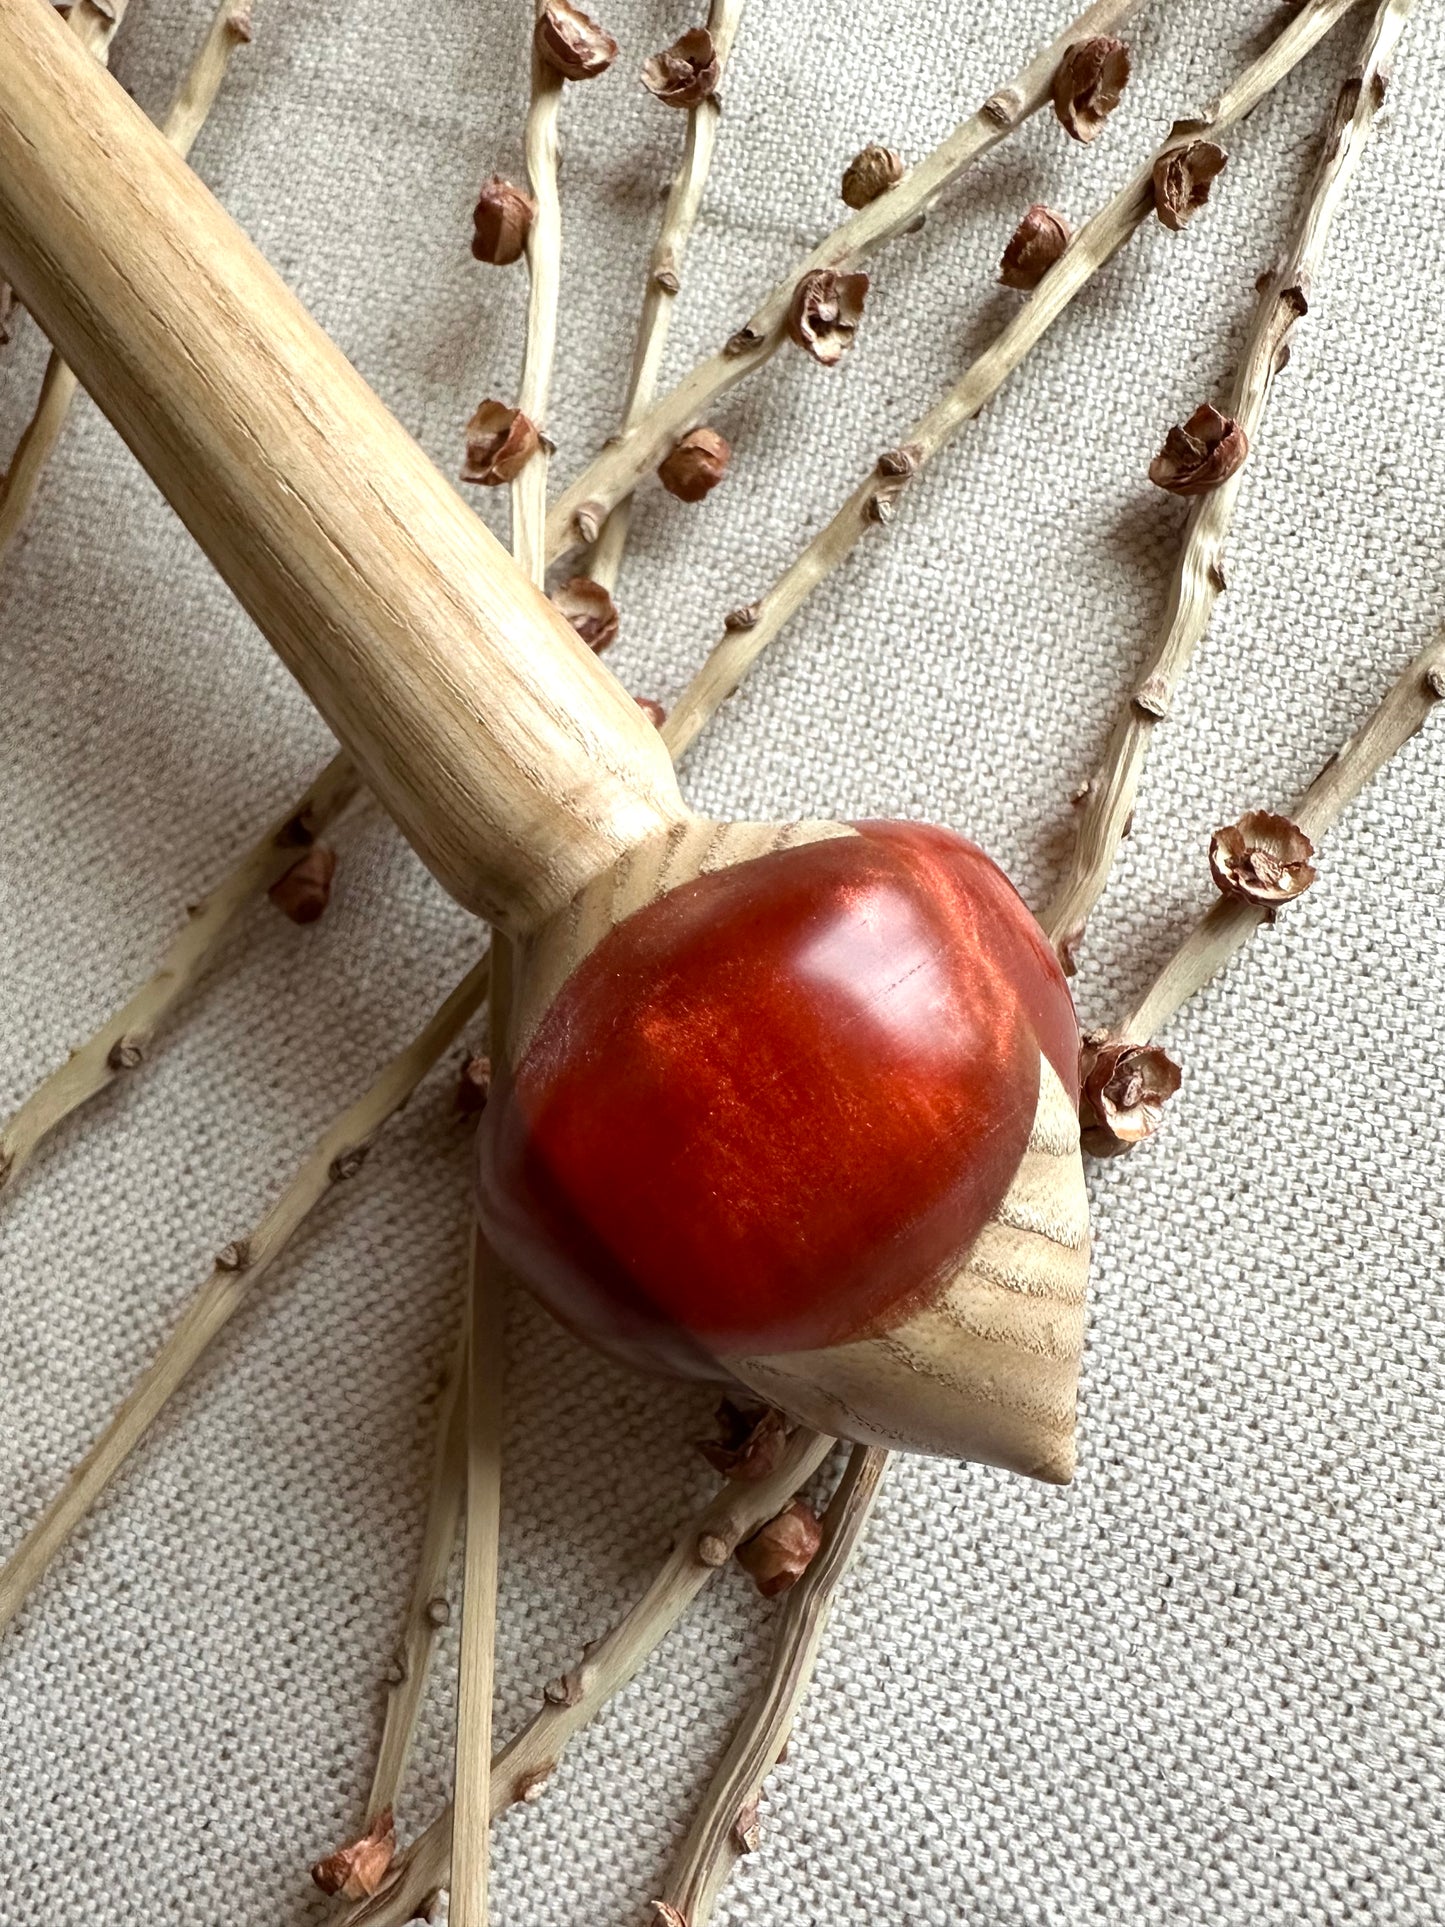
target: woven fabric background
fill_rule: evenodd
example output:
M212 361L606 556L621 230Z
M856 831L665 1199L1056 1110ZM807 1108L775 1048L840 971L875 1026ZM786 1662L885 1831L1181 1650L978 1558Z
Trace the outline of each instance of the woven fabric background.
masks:
M1098 1239L1076 1484L1064 1492L941 1462L899 1463L837 1609L814 1690L765 1805L765 1838L719 1909L723 1926L1268 1927L1301 1921L1423 1927L1445 1917L1440 1438L1445 1415L1443 734L1438 719L1378 781L1323 852L1321 882L1170 1028L1186 1081L1164 1133L1091 1177ZM389 1656L416 1552L439 1377L459 1314L467 1149L450 1108L453 1058L296 1245L128 1467L0 1648L0 1921L297 1927L328 1915L305 1867L360 1820ZM694 802L725 815L904 814L956 825L985 842L1038 904L1059 870L1069 810L1157 621L1183 508L1143 476L1166 427L1220 388L1364 16L1350 19L1238 133L1209 210L1181 237L1148 224L876 537L821 591L685 765ZM1445 614L1443 21L1427 4L1406 35L1393 88L1251 463L1218 619L1148 766L1135 827L1085 949L1076 991L1086 1021L1117 1013L1208 899L1207 833L1246 807L1286 804ZM0 589L0 1108L16 1103L141 977L183 911L329 753L320 724L95 410L82 400ZM333 912L301 932L262 905L150 1065L66 1130L5 1202L0 1237L0 1543L12 1545L83 1451L226 1241L255 1219L324 1123L418 1025L474 955L477 935L375 814L344 829ZM258 0L255 44L238 58L194 164L447 473L472 406L516 382L525 279L469 260L468 209L484 173L519 173L529 7L490 0ZM1077 149L1044 114L969 176L920 235L881 256L858 349L831 374L788 351L718 411L736 469L703 510L645 491L624 580L617 671L634 691L673 699L730 607L755 595L1016 304L993 280L1001 244L1031 199L1086 216L1279 22L1266 0L1155 0L1132 30L1137 79L1097 146ZM918 157L1064 23L1065 0L751 2L725 88L725 123L668 355L674 380L837 218L840 167L870 137ZM519 1298L512 1310L498 1728L512 1730L548 1679L623 1609L711 1478L690 1450L712 1401L599 1362ZM637 1927L721 1738L760 1672L770 1611L731 1573L568 1756L543 1798L496 1829L497 1927ZM553 430L564 480L616 425L646 254L683 125L637 86L639 63L692 19L674 0L607 0L622 59L564 106L567 261ZM209 0L133 0L114 67L158 111L205 26ZM410 1835L446 1792L452 1653L445 1653L400 1819ZM33 327L0 360L0 448L29 413L44 357Z

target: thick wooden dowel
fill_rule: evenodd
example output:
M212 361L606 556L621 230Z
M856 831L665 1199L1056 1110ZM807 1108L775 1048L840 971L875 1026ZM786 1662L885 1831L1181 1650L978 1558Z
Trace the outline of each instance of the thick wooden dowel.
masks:
M0 0L0 268L305 688L430 869L463 904L509 929L524 929L557 909L619 854L685 816L667 755L653 727L506 554L137 107L66 31L47 0Z

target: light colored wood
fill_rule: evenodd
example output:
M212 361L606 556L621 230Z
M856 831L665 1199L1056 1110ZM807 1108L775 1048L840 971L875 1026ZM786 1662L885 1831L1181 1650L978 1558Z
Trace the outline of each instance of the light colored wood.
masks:
M97 1441L0 1572L0 1633L4 1632L57 1555L177 1389L320 1202L360 1169L380 1129L404 1104L481 1004L489 985L489 959L484 957L460 982L418 1035L388 1064L367 1091L327 1127L292 1179L252 1231L227 1245L218 1255L212 1272Z
M357 761L368 784L452 895L489 919L519 930L553 912L623 850L686 816L658 733L435 469L135 105L74 42L44 0L0 0L0 261L27 306L87 386Z
M1095 0L918 164L894 189L850 216L769 292L752 316L721 350L708 357L607 446L557 499L548 518L548 553L554 559L580 542L593 542L607 516L692 426L700 422L725 394L762 366L786 340L786 318L795 287L806 274L822 268L854 269L891 241L919 226L942 194L970 168L1048 102L1054 73L1067 47L1076 40L1114 31L1137 9L1140 0Z
M493 1759L490 1785L491 1815L539 1796L569 1742L638 1671L741 1542L782 1509L823 1464L834 1441L802 1429L794 1434L774 1470L760 1481L730 1481L680 1533L641 1597L620 1621L584 1650L576 1666L548 1685L542 1706ZM391 1882L380 1892L342 1917L342 1927L401 1927L449 1878L453 1809L446 1807L398 1859Z
M981 411L1090 280L1128 242L1153 211L1153 172L1157 156L1152 156L1075 236L1068 249L1011 321L938 402L909 427L787 569L749 609L749 621L728 627L669 715L661 733L675 759L683 753L813 591L845 560L865 534L893 519L899 499L920 472ZM1359 0L1309 0L1262 55L1245 69L1202 119L1179 123L1159 149L1160 155L1196 139L1223 135L1242 120ZM553 511L560 514L566 495Z
M724 1359L731 1371L765 1398L801 1420L854 1442L996 1464L1054 1484L1073 1477L1077 1387L1082 1354L1089 1259L1088 1209L1076 1112L1052 1067L1041 1059L1039 1103L1028 1146L1014 1179L990 1221L932 1301L902 1325L882 1335L821 1350Z
M1069 867L1041 923L1070 971L1088 919L1105 888L1132 813L1154 733L1169 714L1176 693L1206 632L1225 581L1223 557L1239 497L1251 469L1248 461L1231 478L1190 504L1164 616L1156 641L1115 724L1101 764L1084 793ZM1222 411L1240 422L1252 446L1278 374L1287 362L1289 338L1308 308L1332 223L1370 138L1383 99L1390 62L1415 0L1385 0L1369 23L1360 55L1339 91L1317 169L1305 192L1283 259L1262 293Z
M202 976L249 905L276 881L349 805L358 791L358 779L348 759L337 755L295 805L266 831L239 864L191 910L188 921L163 953L152 976L42 1083L0 1129L0 1189L11 1184L47 1137L64 1121L117 1078L143 1064L159 1027Z
M541 58L534 45L531 58L531 99L523 138L529 183L536 210L527 238L529 293L525 351L517 405L543 438L511 488L511 551L520 569L539 590L545 586L545 534L550 444L546 437L561 281L561 225L558 124L565 82L560 74Z
M486 1927L488 1908L492 1710L494 1688L502 1455L502 1408L505 1275L479 1230L473 1230L470 1267L463 1610L459 1660L450 1919L454 1927Z
M675 1854L657 1912L666 1927L675 1915L687 1927L706 1927L718 1896L745 1847L741 1835L757 1825L757 1803L764 1784L788 1742L793 1724L811 1681L833 1600L852 1562L880 1492L890 1456L877 1448L855 1447L822 1520L822 1540L818 1552L783 1601L776 1623L766 1681L736 1729Z

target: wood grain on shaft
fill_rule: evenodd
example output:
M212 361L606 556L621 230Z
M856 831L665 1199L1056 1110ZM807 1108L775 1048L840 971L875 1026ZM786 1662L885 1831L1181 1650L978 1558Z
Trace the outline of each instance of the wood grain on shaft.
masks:
M467 507L134 104L65 30L46 0L0 0L0 266L362 768L367 781L444 886L469 908L515 930L555 911L619 853L685 817L667 755L652 726Z

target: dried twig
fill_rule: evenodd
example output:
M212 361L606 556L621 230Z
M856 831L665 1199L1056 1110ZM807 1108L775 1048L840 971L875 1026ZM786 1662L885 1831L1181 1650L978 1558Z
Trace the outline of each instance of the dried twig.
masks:
M801 1428L794 1434L776 1468L762 1480L731 1480L683 1531L639 1600L609 1632L586 1648L577 1666L547 1686L543 1706L493 1760L490 1784L491 1814L537 1797L568 1743L635 1674L742 1540L780 1510L825 1460L833 1441ZM344 1917L344 1927L399 1927L449 1878L452 1813L447 1807L397 1861L392 1881L379 1894Z
M844 221L768 294L747 323L721 349L703 362L633 423L619 439L605 448L558 498L548 517L548 553L551 560L580 542L593 542L607 517L692 425L701 421L719 399L765 363L785 340L787 315L797 283L806 275L821 269L852 269L896 237L916 229L939 198L964 172L1049 101L1053 75L1066 49L1077 40L1109 32L1135 11L1139 0L1096 0L910 172L897 186Z
M210 1344L244 1302L308 1216L335 1185L356 1175L383 1125L401 1107L478 1008L489 987L489 960L484 957L452 992L415 1038L396 1055L366 1092L330 1123L282 1193L250 1233L224 1247L216 1259L214 1269L98 1440L0 1572L0 1634L5 1630L64 1544Z
M271 826L238 865L195 906L186 925L167 947L150 979L30 1095L0 1130L0 1189L12 1182L46 1137L119 1075L140 1066L161 1023L204 972L232 930L242 911L286 872L357 794L358 780L347 758L337 755L287 815Z
M635 427L653 400L680 280L683 258L696 221L713 156L721 113L718 96L712 93L689 108L683 155L669 192L651 257L622 420L623 434ZM584 571L610 591L615 588L630 527L631 498L623 498L608 517L587 558ZM744 0L712 0L706 24L719 67L724 76L743 10Z
M1445 694L1445 638L1443 634L1416 656L1365 723L1330 758L1288 814L1312 841L1318 842L1378 772L1421 727ZM1224 895L1195 924L1135 1004L1109 1033L1111 1039L1143 1043L1152 1038L1229 960L1272 915L1270 907Z
M1085 791L1071 864L1042 922L1070 971L1088 918L1102 894L1131 815L1154 731L1169 713L1179 685L1208 626L1224 583L1223 553L1248 465L1190 505L1159 637L1116 724L1101 765ZM1390 59L1415 0L1386 0L1375 10L1358 61L1339 91L1317 170L1303 199L1283 260L1262 294L1223 412L1239 423L1252 445L1277 374L1287 363L1289 337L1307 309L1332 222L1370 137L1384 95Z
M49 359L35 411L17 443L0 491L0 559L4 555L30 512L44 468L57 443L79 386L75 376L54 352ZM223 0L205 40L193 61L161 127L166 138L183 157L187 155L216 98L232 52L250 38L250 11L246 0ZM89 0L81 0L71 14L71 27L104 59L125 11L126 0L113 0L110 14L104 13Z
M739 1855L754 1848L759 1793L787 1744L793 1721L811 1680L832 1603L867 1524L891 1455L882 1449L855 1446L824 1518L822 1546L786 1599L779 1616L767 1680L730 1741L673 1862L658 1912L666 1923L676 1917L687 1927L703 1927Z
M978 414L1090 279L1129 241L1154 208L1153 174L1158 156L1153 156L1081 230L1020 311L956 383L878 462L841 508L759 600L729 617L725 632L668 717L662 733L674 756L680 756L812 591L839 566L869 529L892 519L899 495L929 460ZM1224 132L1242 120L1357 1L1310 0L1204 116L1172 130L1158 154Z
M397 1802L438 1637L449 1616L445 1585L456 1542L466 1475L467 1407L463 1391L466 1373L467 1334L465 1327L439 1400L435 1454L426 1521L404 1625L388 1677L389 1689L383 1729L367 1805L367 1825Z
M544 438L511 485L512 547L514 557L539 587L544 583L546 563L544 551L549 444L545 437L556 336L561 257L561 219L558 186L558 126L564 77L532 46L531 97L524 138L526 165L536 210L527 238L529 296L525 345L518 407ZM538 0L537 12L542 13L546 0Z
M470 1266L464 1595L459 1664L454 1797L453 1862L450 1919L455 1927L486 1927L491 1811L491 1747L498 1567L502 1436L501 1412L505 1275L478 1228L473 1230Z

